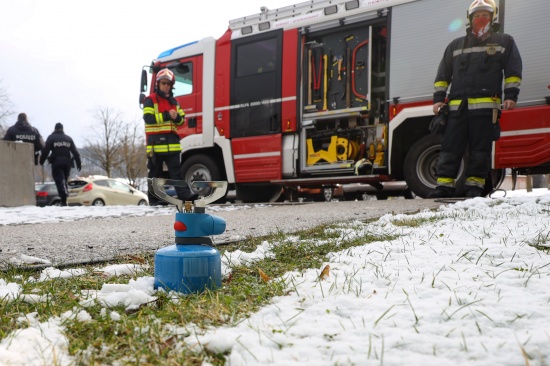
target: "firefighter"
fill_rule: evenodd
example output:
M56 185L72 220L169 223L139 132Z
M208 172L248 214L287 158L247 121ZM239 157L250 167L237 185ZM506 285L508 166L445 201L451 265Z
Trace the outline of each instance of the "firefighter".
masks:
M181 148L177 128L183 124L185 114L174 97L172 91L175 81L175 77L172 71L168 69L162 69L157 73L155 92L145 99L143 105L143 116L145 123L145 130L147 142L148 171L148 178L162 177L164 163L166 164L170 178L174 180L182 180L180 161ZM184 201L193 201L199 196L191 193L190 187L185 187L175 187L178 198ZM149 205L158 205L158 199L151 194L151 187L149 187Z
M21 141L33 144L34 148L34 164L38 166L39 155L44 146L44 142L42 137L38 130L29 124L26 113L20 113L15 124L8 129L3 139L9 141Z
M76 168L80 173L81 167L81 162L79 153L74 143L72 138L64 133L63 125L60 123L56 123L53 133L47 138L45 146L40 157L40 164L43 165L48 158L52 168L52 176L55 182L63 206L67 206L68 188L67 183L70 175L70 171L73 166L73 159L76 164Z
M507 110L514 109L517 102L522 75L522 61L514 39L509 35L497 32L500 26L495 22L498 10L494 0L474 0L467 11L469 22L466 36L455 39L446 48L435 79L435 86L433 111L436 115L445 103L448 89L452 82L448 97L449 115L447 123L442 135L441 151L437 168L437 188L427 196L433 198L452 197L455 193L455 182L465 150L468 148L468 159L466 166L465 197L482 197L485 184L491 165L492 142L500 137L499 119L501 106ZM504 79L504 91L501 87Z

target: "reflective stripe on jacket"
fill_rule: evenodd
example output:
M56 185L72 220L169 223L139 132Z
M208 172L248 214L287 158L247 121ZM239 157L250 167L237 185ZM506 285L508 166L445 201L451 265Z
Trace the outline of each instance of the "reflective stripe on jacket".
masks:
M500 109L501 102L502 102L500 98L468 98L468 110L493 109ZM449 100L449 111L458 111L459 108L462 102L463 101L459 99Z
M185 113L174 98L166 98L154 93L144 100L143 116L145 123L145 130L147 142L147 153L153 151L156 153L168 153L181 151L180 141L177 131L178 126L183 125ZM169 113L170 109L175 109L178 114L177 120L172 120Z

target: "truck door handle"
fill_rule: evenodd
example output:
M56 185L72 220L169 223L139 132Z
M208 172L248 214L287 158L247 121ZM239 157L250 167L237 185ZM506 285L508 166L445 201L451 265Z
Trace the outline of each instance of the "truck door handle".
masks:
M277 114L274 114L270 119L270 128L271 132L277 132L278 130L277 122L278 122Z
M197 124L197 122L196 117L191 117L187 119L187 127L192 128L196 128Z

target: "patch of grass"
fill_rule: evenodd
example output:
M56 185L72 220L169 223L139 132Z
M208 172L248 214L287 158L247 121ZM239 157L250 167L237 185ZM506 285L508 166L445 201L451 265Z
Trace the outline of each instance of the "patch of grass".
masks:
M550 231L546 231L542 230L541 231L537 233L536 237L531 240L527 242L528 245L533 247L538 250L548 253L550 253Z
M86 270L86 274L82 276L48 280L39 282L35 280L39 272L26 269L11 267L0 275L6 281L20 284L23 293L48 296L46 301L35 303L25 302L23 296L10 301L0 301L0 339L5 339L13 330L28 327L28 322L20 320L23 315L36 312L36 319L42 322L55 317L62 319L69 345L69 352L75 357L77 364L126 364L199 365L206 361L214 365L224 365L224 355L207 352L201 347L193 348L192 332L213 326L235 325L266 304L275 296L283 296L289 292L286 284L279 280L264 281L259 274L259 268L271 278L277 278L290 271L318 268L326 261L328 253L378 241L395 239L397 235L388 234L378 235L370 233L362 224L335 225L325 225L291 234L280 233L260 238L251 238L219 248L222 256L227 251L241 250L251 252L259 245L268 242L274 255L247 266L237 266L232 268L231 276L223 281L222 288L197 294L175 295L160 291L155 294L156 300L131 311L125 311L125 307L106 308L97 303L85 308L80 304L87 290L100 290L106 283L127 283L131 279L153 275L154 255L149 253L124 257L109 264L126 263L142 265L145 270L130 275L107 277L93 270L99 265L78 266ZM76 314L84 309L91 317L91 321L77 321L74 316L67 317L67 312Z
M392 220L392 224L399 227L406 227L415 228L420 227L426 224L433 224L433 223L441 220L441 218L437 217L424 218L416 217L410 217L405 218Z

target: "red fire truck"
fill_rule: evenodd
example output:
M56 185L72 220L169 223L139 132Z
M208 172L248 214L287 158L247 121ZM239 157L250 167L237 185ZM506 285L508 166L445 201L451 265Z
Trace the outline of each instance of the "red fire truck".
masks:
M162 67L171 69L176 77L174 93L186 114L185 125L180 128L182 172L185 180L226 180L235 188L238 198L245 202L276 200L282 191L291 192L297 187L330 187L337 184L360 183L381 187L384 182L404 180L412 192L423 198L436 184L435 168L440 148L439 136L429 133L428 126L433 117L432 100L434 78L446 44L465 33L466 12L471 0L446 1L441 7L441 0L312 0L272 10L262 7L260 13L229 21L228 30L218 39L206 38L162 52L142 73L142 101L147 91L147 84L155 85L155 75ZM550 60L550 49L547 45L547 16L550 12L550 0L500 0L498 18L501 30L514 36L523 58L524 70L519 102L515 110L502 112L501 137L493 146L492 172L487 182L487 192L501 183L506 169L523 174L550 174ZM457 185L463 184L464 176L462 168Z

